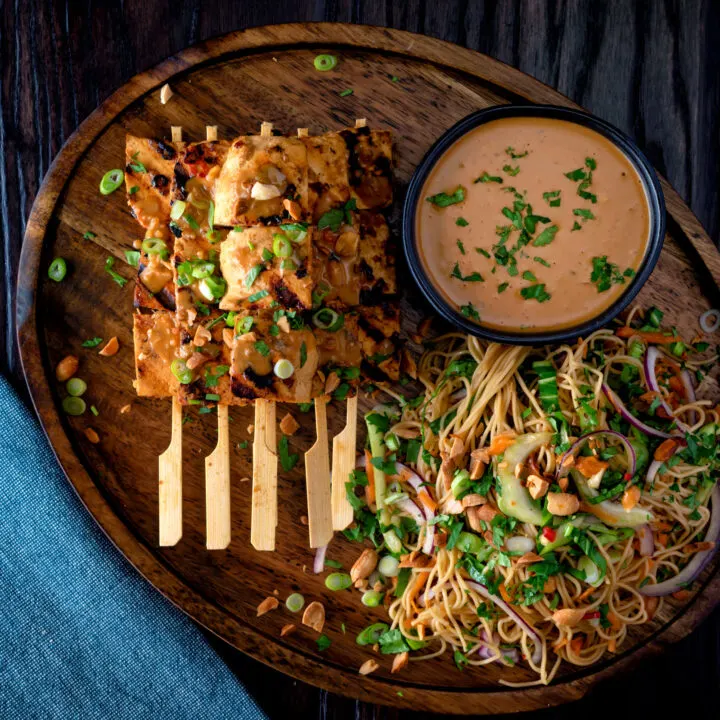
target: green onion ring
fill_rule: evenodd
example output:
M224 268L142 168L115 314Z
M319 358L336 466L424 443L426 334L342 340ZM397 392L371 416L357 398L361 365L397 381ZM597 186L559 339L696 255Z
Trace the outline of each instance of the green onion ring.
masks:
M102 178L99 186L101 194L105 195L109 195L120 187L124 180L124 172L120 169L114 169L107 172Z
M67 263L63 258L59 257L53 260L48 269L48 277L56 282L60 282L65 278L67 271Z
M323 72L329 71L333 69L337 66L338 61L336 56L329 54L320 54L314 58L314 66L316 70Z

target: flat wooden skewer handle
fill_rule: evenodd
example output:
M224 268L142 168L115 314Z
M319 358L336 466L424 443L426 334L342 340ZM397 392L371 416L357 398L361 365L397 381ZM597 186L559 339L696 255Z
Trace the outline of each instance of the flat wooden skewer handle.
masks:
M357 416L358 396L347 398L346 407L346 426L333 440L331 497L332 503L332 527L334 531L340 531L346 529L353 520L353 510L348 500L345 485L349 480L349 475L355 469L357 428Z
M177 397L172 397L172 433L170 443L166 451L159 456L159 546L173 546L179 541L182 535L182 407Z
M206 512L206 545L208 550L221 550L227 548L231 539L231 503L230 470L229 433L229 409L227 405L218 405L218 440L216 448L205 460Z
M251 543L257 551L273 551L275 547L275 533L277 522L277 455L271 448L276 447L276 407L274 402L261 399L256 399L255 404L254 439L253 444L253 482L251 506Z
M317 441L305 454L306 482L308 509L309 539L311 548L316 548L324 546L332 539L333 531L331 505L331 489L329 455L327 424L327 413L326 400L320 397L315 399L315 410Z

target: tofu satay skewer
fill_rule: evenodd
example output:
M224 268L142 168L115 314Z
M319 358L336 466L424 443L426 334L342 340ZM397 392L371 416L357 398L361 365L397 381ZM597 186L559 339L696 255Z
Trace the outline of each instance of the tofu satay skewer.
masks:
M171 441L166 451L159 456L159 484L158 488L159 502L159 546L175 546L182 536L182 407L177 395L173 395L172 400ZM182 127L172 126L171 131L172 143L182 143Z
M333 531L341 531L347 528L353 521L353 510L348 499L345 485L349 480L350 473L355 469L356 459L358 394L346 399L346 427L333 438L332 457L331 488L332 526Z
M251 543L257 551L273 551L275 547L275 534L277 523L277 471L278 457L276 451L276 402L258 398L255 402L254 438L253 447L253 485L251 511ZM268 137L272 135L273 123L262 122L261 127L261 136Z
M229 429L229 409L227 404L217 404L218 422L218 441L215 449L205 460L206 518L206 546L208 550L220 550L228 548L231 538L231 493L230 470ZM217 141L217 126L206 126L206 139L210 142Z
M323 396L315 399L316 443L305 453L306 487L308 509L309 543L311 548L315 549L328 544L333 536L333 514L331 494L331 480L326 406L327 398ZM298 138L308 137L308 128L298 128L297 133Z

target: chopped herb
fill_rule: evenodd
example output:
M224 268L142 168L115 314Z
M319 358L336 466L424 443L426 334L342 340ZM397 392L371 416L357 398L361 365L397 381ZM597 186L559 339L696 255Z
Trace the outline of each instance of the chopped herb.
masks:
M459 249L462 255L465 255L466 253L464 246L464 244L458 239L456 242Z
M619 268L616 264L609 262L607 256L592 257L593 269L591 275L591 282L595 283L599 292L604 292L610 289L613 284L625 284L625 279Z
M444 192L438 193L426 198L428 202L442 208L465 201L465 190L462 186L458 186L451 195Z
M585 165L591 170L595 170L597 166L595 159L588 157L586 157L585 161Z
M508 146L505 150L506 154L513 159L517 159L525 157L530 153L527 150L521 153L517 153L512 146Z
M270 353L270 348L264 341L260 340L254 343L254 347L262 356L267 357Z
M206 401L217 402L221 401L220 400L220 395L212 393L206 393L205 398Z
M194 230L199 230L200 226L193 216L187 213L182 216L187 223L190 228Z
M503 293L509 286L509 282L505 282L498 285L498 293Z
M551 267L550 263L541 257L537 256L536 256L532 259L536 262L546 267Z
M105 266L105 270L121 288L127 284L128 280L123 277L118 273L112 269L114 264L115 260L111 255L106 259Z
M353 89L346 89L338 93L340 97L345 97L349 96L353 94Z
M549 244L553 241L558 229L558 225L553 225L547 228L545 228L532 242L533 247L541 247Z
M300 347L300 369L304 366L307 360L307 350L306 343L303 341Z
M128 190L128 194L132 195L138 192L139 191L139 187L137 186L133 186Z
M399 78L397 76L393 75L392 77L391 75L391 81L395 83L399 82Z
M492 176L485 172L473 181L474 184L481 183L504 183L503 178L499 176Z
M521 289L521 294L524 299L534 299L541 303L550 299L551 295L546 291L546 287L544 283L539 283Z
M99 416L99 412L95 405L91 405L90 408L91 413L95 416Z
M250 303L256 302L270 295L268 290L263 289L252 294L246 299Z
M575 221L571 229L571 232L573 232L581 229L582 227L579 222Z
M88 231L83 234L83 239L88 240L94 239L94 238L98 236L93 232L92 231Z
M590 210L581 208L573 209L573 215L581 217L587 220L592 220L596 219L595 215Z
M551 207L559 207L561 204L561 190L556 190L543 193L543 198L547 203Z
M322 652L326 650L330 647L332 642L328 636L322 633L316 640L318 651Z
M140 258L140 252L135 250L125 250L124 253L125 253L126 261L130 266L134 267L138 267Z
M244 284L246 288L250 288L254 283L266 267L260 263L251 268L244 280Z
M237 443L236 447L240 450L242 450L247 449L249 445L249 441L245 440L244 441Z
M465 227L469 225L469 223L466 219L462 217L458 217L455 222L456 225L460 227Z
M514 177L515 176L520 172L520 168L519 166L513 167L510 165L504 165L503 167L503 171L507 173L509 175Z
M565 176L572 181L576 182L581 180L585 180L587 176L585 170L582 168L578 168L578 169L565 173Z
M467 318L472 319L478 321L480 320L480 316L473 304L469 302L468 304L460 307L461 314Z
M522 278L530 282L537 282L537 279L535 275L530 271L524 271L522 275Z
M284 435L282 435L278 443L278 454L281 465L285 472L290 472L296 465L299 459L299 455L296 453L290 453L288 437Z
M96 347L103 342L103 338L98 337L94 337L94 338L83 341L81 345L86 348L92 348Z
M462 274L459 267L459 263L456 263L451 273L451 277L460 280L464 282L483 282L484 280L480 273L476 272L471 273L470 275L464 276Z
M486 250L482 248L475 248L476 252L480 254L489 259L491 257L489 252Z

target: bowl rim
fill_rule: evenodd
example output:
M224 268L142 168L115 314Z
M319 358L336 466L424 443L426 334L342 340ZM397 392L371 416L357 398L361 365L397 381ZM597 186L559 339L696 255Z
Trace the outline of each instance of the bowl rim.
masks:
M402 210L402 242L407 265L422 294L436 312L447 321L474 336L493 341L518 345L539 345L571 340L591 333L607 325L632 302L650 276L661 254L666 231L666 206L659 179L653 167L645 155L629 136L608 122L589 113L571 108L553 105L510 104L493 106L475 111L458 121L434 142L415 170L409 183ZM641 179L647 200L650 224L646 252L640 266L624 292L614 303L597 315L577 325L561 329L522 333L490 328L470 321L448 302L429 277L420 257L415 229L415 220L422 188L431 171L445 152L462 137L472 130L491 121L510 117L540 117L569 121L596 131L615 145L626 157Z

